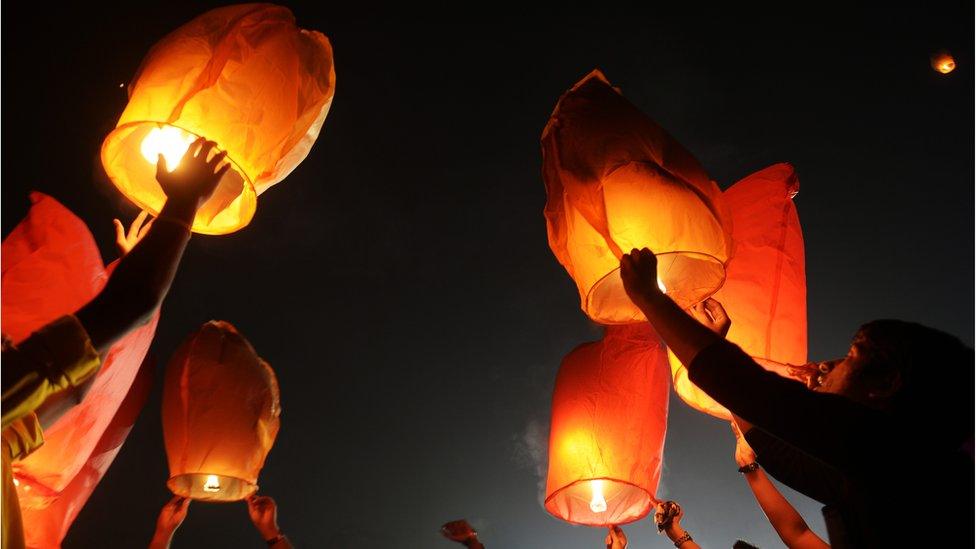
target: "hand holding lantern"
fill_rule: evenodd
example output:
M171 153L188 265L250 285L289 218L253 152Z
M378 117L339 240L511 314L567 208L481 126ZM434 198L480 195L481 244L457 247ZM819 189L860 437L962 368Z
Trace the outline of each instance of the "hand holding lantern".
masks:
M174 201L195 211L210 198L224 174L230 169L230 163L223 163L227 155L226 151L214 154L212 158L207 159L217 143L200 138L190 145L179 164L170 169L165 156L159 153L156 178L166 196L168 201Z
M277 508L276 503L273 498L266 496L252 496L247 498L248 512L251 519L254 525L264 540L271 540L279 537L281 533L277 523Z

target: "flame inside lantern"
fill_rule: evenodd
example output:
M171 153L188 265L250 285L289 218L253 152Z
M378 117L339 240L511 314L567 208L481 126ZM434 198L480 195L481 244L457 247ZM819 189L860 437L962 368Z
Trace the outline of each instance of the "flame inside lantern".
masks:
M196 139L193 135L173 126L155 127L146 135L141 144L140 150L144 158L152 164L156 164L160 153L165 159L168 170L172 172L179 164L189 147Z
M932 68L938 72L943 74L947 74L951 72L957 67L954 58L947 51L941 51L932 56L931 63Z
M221 489L217 475L208 475L205 483L202 489L207 492L217 492Z
M591 480L590 483L592 496L589 505L592 512L601 513L607 511L607 503L603 494L603 488L604 480Z

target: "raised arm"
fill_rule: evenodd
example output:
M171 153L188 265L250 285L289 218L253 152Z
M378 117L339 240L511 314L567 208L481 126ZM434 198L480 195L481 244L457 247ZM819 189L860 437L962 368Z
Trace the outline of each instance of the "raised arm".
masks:
M78 311L75 315L86 329L93 344L100 353L107 351L111 345L135 327L147 321L166 296L189 238L191 225L198 209L211 196L229 164L221 165L227 152L220 153L207 160L216 144L200 138L190 146L179 165L171 173L162 154L157 165L157 180L168 198L160 213L145 235L119 263L106 286L98 296Z
M775 530L786 546L792 549L825 549L830 547L812 531L802 517L758 466L756 462L756 455L734 423L732 428L736 438L735 460L744 476L760 507Z

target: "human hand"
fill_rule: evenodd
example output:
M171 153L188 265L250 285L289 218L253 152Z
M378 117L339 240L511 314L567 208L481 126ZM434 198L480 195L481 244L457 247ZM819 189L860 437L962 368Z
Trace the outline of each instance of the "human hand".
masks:
M731 321L721 303L715 299L710 297L704 301L694 305L688 310L691 316L699 322L717 334L724 338L729 332L731 325Z
M143 209L138 215L132 223L127 232L122 223L119 219L113 219L114 224L116 231L116 242L120 255L124 256L144 237L148 230L153 225L153 219L146 223L149 212Z
M248 506L248 513L254 525L264 540L270 540L280 536L280 531L277 522L277 508L276 503L271 497L265 496L249 496L246 501Z
M736 446L734 454L734 458L737 464L742 467L756 462L756 455L754 451L748 443L742 433L739 429L735 422L731 422L731 427L736 438Z
M790 365L788 369L789 375L799 380L805 384L808 389L815 390L821 385L824 376L830 372L840 360L834 360L828 361L812 363L808 363L803 365Z
M459 543L466 544L477 539L477 533L466 520L461 519L449 522L442 526L441 531L442 535L448 539Z
M626 549L628 545L627 537L621 527L615 525L610 527L607 535L605 541L607 549Z
M167 197L167 201L174 201L196 210L211 197L222 177L230 167L230 163L223 163L227 155L227 151L218 153L208 160L208 156L216 146L215 142L206 140L201 137L192 143L177 166L170 172L166 160L161 153L158 158L156 178Z
M186 517L191 499L180 496L174 496L170 501L165 504L161 510L157 520L157 532L171 535L182 523Z
M620 273L626 293L635 304L647 301L663 295L663 293L657 283L657 258L647 247L640 250L635 248L628 254L622 255L620 263Z

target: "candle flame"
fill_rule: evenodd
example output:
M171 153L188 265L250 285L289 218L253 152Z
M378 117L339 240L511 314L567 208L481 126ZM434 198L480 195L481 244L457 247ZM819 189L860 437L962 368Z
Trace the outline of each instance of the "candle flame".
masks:
M144 158L152 164L157 164L159 154L164 155L168 169L171 173L178 165L189 147L195 140L195 137L173 126L168 126L160 128L153 128L142 141L140 150Z
M603 494L603 480L592 480L590 481L592 496L589 506L594 513L601 513L607 511L607 503Z
M14 485L19 487L20 483L18 479L14 478L13 481L13 483Z
M663 293L667 293L667 288L663 282L659 277L657 280L657 284L659 288Z
M220 489L219 479L218 479L217 475L208 475L205 483L202 489L207 492L218 492Z

